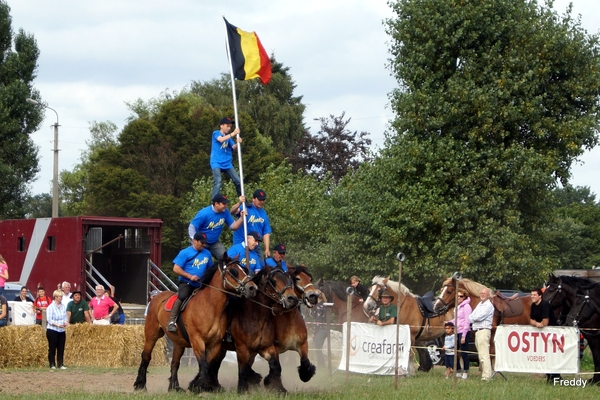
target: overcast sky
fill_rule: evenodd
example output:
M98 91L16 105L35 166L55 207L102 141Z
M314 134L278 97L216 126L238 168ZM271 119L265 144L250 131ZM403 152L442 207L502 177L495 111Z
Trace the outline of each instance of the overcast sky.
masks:
M162 91L179 91L193 81L209 81L228 71L222 15L244 31L256 31L268 53L274 53L279 61L289 68L297 87L295 93L302 96L307 107L305 122L314 134L320 125L312 119L345 113L352 120L348 128L353 131L367 131L377 147L382 145L387 122L394 117L388 106L388 93L397 86L387 67L389 37L384 32L383 20L394 16L385 0L287 0L283 1L185 0L106 0L99 2L76 0L8 0L15 32L20 28L35 36L40 52L36 85L44 101L59 114L59 169L72 170L89 138L89 121L112 121L121 129L130 114L125 102L158 97ZM56 115L48 109L42 129L31 136L40 147L40 175L31 187L34 194L51 191L53 134L51 126L56 120ZM591 187L594 193L600 194L600 147L581 156L582 164L573 168L573 185ZM582 25L592 34L600 31L600 2L596 0L573 0L574 12L582 15ZM554 8L562 12L570 2L564 0L556 0Z

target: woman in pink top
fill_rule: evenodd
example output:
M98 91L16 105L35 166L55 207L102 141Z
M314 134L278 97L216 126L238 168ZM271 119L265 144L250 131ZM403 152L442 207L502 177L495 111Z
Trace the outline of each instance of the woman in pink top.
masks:
M457 321L458 346L456 346L460 353L460 357L457 361L457 365L458 377L462 377L462 379L467 379L469 368L469 358L468 349L470 325L469 318L472 311L470 304L470 299L467 292L460 290L458 294ZM460 362L459 362L462 357L463 366L462 375L461 373Z
M0 253L0 295L3 295L4 290L5 286L5 282L9 279L8 267L6 262Z

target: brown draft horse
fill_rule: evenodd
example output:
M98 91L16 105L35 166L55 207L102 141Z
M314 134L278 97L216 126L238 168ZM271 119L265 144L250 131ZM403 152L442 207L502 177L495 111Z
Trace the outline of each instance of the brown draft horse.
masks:
M325 280L324 282L321 278L317 283L317 287L321 290L327 299L327 301L333 303L332 309L336 317L335 323L340 325L347 322L347 298L346 289L350 286L346 282ZM355 295L351 296L352 304L351 321L364 323L368 322L369 318L367 314L363 310L363 303L361 298Z
M399 293L401 302L399 324L409 325L410 329L412 345L419 344L439 338L445 333L444 324L448 318L447 314L441 314L437 316L429 317L423 317L418 305L416 297L407 287L399 283L380 276L375 276L372 281L372 285L369 291L369 295L365 301L363 306L366 313L372 314L379 305L381 293L386 289L394 294L394 305L396 305ZM432 368L431 361L427 352L423 349L417 349L421 365L421 369L427 372Z
M224 343L221 349L221 353L210 367L211 379L216 380L219 368L227 350L236 350L238 366L238 393L245 393L249 388L249 384L255 384L260 382L260 375L254 372L251 367L257 354L261 355L269 364L269 373L264 380L265 387L282 393L286 392L281 380L281 374L282 370L275 341L276 337L273 316L294 311L298 304L294 283L288 274L279 268L272 268L265 266L251 279L258 285L258 293L254 299L242 299L229 305L234 311L231 319L230 330L234 343Z
M492 332L490 342L490 354L494 356L495 352L494 338L496 325L503 324L530 325L531 295L522 296L509 302L505 300L498 295L499 291L495 293L488 288L495 311L492 326ZM455 286L452 278L447 278L443 283L439 296L434 305L434 309L438 310L442 310L454 307L455 293ZM457 281L459 289L468 293L470 300L470 306L474 309L480 302L480 293L482 289L487 287L484 285L466 278Z
M246 269L240 266L237 259L229 259L225 254L223 260L219 262L208 270L202 282L203 289L191 297L184 311L181 312L178 323L178 330L174 333L168 332L166 328L168 323L170 312L165 310L165 303L175 292L166 291L159 294L150 302L145 325L145 342L141 357L141 361L134 387L137 390L145 389L147 370L156 341L166 333L174 345L169 382L169 390L181 390L177 375L184 349L191 346L198 361L199 372L189 385L189 390L197 393L203 390L210 391L221 388L217 381L211 381L209 374L209 365L220 354L221 346L227 327L227 319L224 313L229 292L246 297L253 297L257 291L257 285L251 281Z

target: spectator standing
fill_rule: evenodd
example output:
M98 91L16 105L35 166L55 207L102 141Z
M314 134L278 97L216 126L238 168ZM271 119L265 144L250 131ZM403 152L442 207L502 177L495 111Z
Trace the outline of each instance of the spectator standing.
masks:
M358 296L359 297L361 302L363 302L367 297L369 293L368 288L361 284L361 279L356 276L352 276L350 279L350 284L354 289L354 295Z
M112 299L105 294L105 288L101 285L96 285L96 296L90 302L89 306L91 310L92 323L98 325L109 325L112 314L118 312L116 305Z
M530 325L531 325L537 328L543 328L547 326L558 326L558 322L549 302L542 299L543 293L542 288L536 288L531 291L531 296ZM553 383L555 378L560 378L560 374L554 374L546 374L547 378L547 383Z
M237 136L237 143L232 139L241 133L238 127L232 133L231 131L234 121L227 117L223 117L219 123L220 129L213 131L211 145L210 165L213 175L213 180L212 197L215 197L220 191L222 183L222 173L224 173L231 179L235 186L237 195L241 197L241 187L239 175L233 166L233 151L237 149L237 144L242 142L241 137Z
M144 314L144 318L146 318L148 313L148 310L150 303L154 297L160 293L160 291L156 289L154 289L150 294L150 300L147 305Z
M48 342L48 360L51 369L67 369L67 367L63 364L66 335L65 329L69 324L67 317L66 307L62 303L62 299L63 295L62 291L57 289L53 294L54 301L47 307L47 320L46 335Z
M375 322L378 326L390 325L395 323L397 315L397 307L393 304L392 304L394 297L389 291L385 290L381 296L381 301L382 305L380 306L378 315L376 318L375 316L371 317L371 322Z
M256 232L248 232L246 242L233 245L227 252L228 256L231 258L237 257L240 264L248 269L251 275L252 275L260 271L264 265L260 260L255 250L258 246L261 239L260 234ZM249 262L246 258L246 245L248 248L248 252Z
M20 294L16 296L15 297L14 301L29 302L33 303L34 301L26 295L29 293L27 287L23 286L20 291Z
M264 264L269 266L273 268L274 267L278 267L288 273L287 265L285 260L286 250L286 246L282 244L277 244L274 248L272 255L266 259ZM258 249L261 246L257 246Z
M2 295L0 295L0 327L7 326L8 322L8 306L7 299Z
M5 260L1 254L0 255L0 295L3 295L4 290L5 286L5 282L9 279L8 266Z
M469 320L472 324L473 331L475 331L475 342L478 353L479 362L482 367L482 374L481 379L484 381L488 381L491 379L492 371L489 351L494 307L490 299L490 291L487 287L480 290L480 302L473 311L469 317Z
M47 309L47 307L51 304L52 300L51 298L45 295L45 290L40 284L37 291L37 296L33 305L33 309L36 315L35 324L42 326L42 317L43 311Z
M463 367L461 374L460 362L457 362L458 376L464 379L468 379L469 365L469 357L468 350L470 326L469 317L472 312L472 309L470 305L470 298L467 292L459 289L457 297L458 297L457 318L457 339L459 343L456 347L460 350L460 358L456 361L458 361L462 358Z
M445 365L446 367L445 372L445 376L448 380L453 369L454 361L455 348L454 323L450 321L446 321L444 327L445 325L445 338L444 345L442 349L445 353Z
M70 324L84 323L85 322L91 323L92 321L90 314L90 308L87 302L82 299L82 295L80 291L76 291L72 293L72 301L70 301L66 308L67 312L68 320Z
M314 309L314 317L313 340L313 346L316 350L317 362L317 367L324 367L324 359L322 350L325 340L327 339L328 333L326 322L325 294L321 293L317 304Z
M265 192L261 189L257 189L253 194L252 202L246 205L247 216L246 217L248 232L253 231L259 233L264 243L264 254L260 244L255 250L262 264L266 258L271 257L270 248L270 235L272 232L270 221L264 206L267 197ZM240 219L241 206L245 200L245 196L240 196L238 202L231 209L231 214ZM244 233L242 228L233 233L233 245L244 242Z
M114 296L113 288L109 287L106 292L107 294L110 298L116 304L117 308L117 313L119 314L113 314L113 316L111 320L111 324L117 324L124 325L125 319L125 314L123 309L119 301ZM118 320L116 319L116 315L118 315Z
M71 295L72 297L71 290L71 285L69 282L65 281L61 284L61 289L63 293L63 305L67 306L71 300Z
M220 240L220 236L225 224L233 231L237 230L243 224L243 219L234 220L227 208L229 201L223 194L218 194L212 198L212 205L201 209L192 220L188 228L188 232L191 242L196 232L205 234L208 242L204 245L204 249L208 250L216 260L221 260L226 250ZM246 216L246 211L241 212Z

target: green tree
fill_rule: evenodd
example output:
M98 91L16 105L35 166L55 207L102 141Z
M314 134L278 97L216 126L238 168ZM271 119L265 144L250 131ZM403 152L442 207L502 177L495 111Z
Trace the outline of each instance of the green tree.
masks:
M555 195L557 207L555 211L556 219L553 227L549 231L548 252L557 260L558 268L563 269L587 269L600 265L600 204L595 202L595 195L591 193L589 187L573 187L568 184L565 188L554 189L553 194Z
M289 72L289 68L276 61L275 56L271 55L272 69L272 78L268 85L261 84L258 80L236 81L236 93L239 112L247 113L252 119L261 135L270 139L276 150L285 156L292 154L295 142L303 136L305 129L303 121L305 106L302 102L302 96L294 96L296 86ZM221 78L206 82L192 82L190 92L201 97L209 104L224 109L231 108L232 101L231 82L229 74L222 74ZM242 138L246 134L242 126Z
M361 163L370 160L370 148L371 140L367 138L368 132L351 132L347 128L351 118L345 119L345 113L338 117L331 115L327 118L321 118L315 119L321 122L321 128L317 135L311 135L307 130L303 137L296 141L293 152L288 158L295 171L299 170L312 175L318 179L322 179L329 175L336 184L348 173L356 170Z
M587 148L593 147L597 142L600 65L598 38L587 34L569 14L560 17L548 6L525 0L483 0L451 2L443 0L400 0L392 4L396 17L387 21L387 30L391 37L390 67L401 86L391 96L392 107L397 116L382 156L372 164L363 166L355 176L344 180L332 207L344 231L353 232L358 248L365 250L365 264L372 267L384 254L391 271L394 264L393 256L399 249L407 253L406 276L422 282L439 283L442 276L460 270L466 276L493 286L529 287L542 281L545 274L556 266L556 261L546 254L544 244L552 219L550 191L557 179L566 184L572 162Z
M30 136L34 132L38 130L43 118L43 109L25 102L28 97L41 101L39 92L32 85L36 76L37 62L40 53L33 35L26 34L21 28L16 35L12 29L12 19L10 15L10 8L5 1L0 0L0 188L0 219L11 218L23 218L26 212L29 190L28 186L34 179L39 170L38 159L38 150Z

